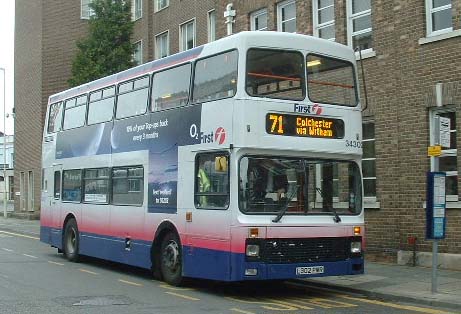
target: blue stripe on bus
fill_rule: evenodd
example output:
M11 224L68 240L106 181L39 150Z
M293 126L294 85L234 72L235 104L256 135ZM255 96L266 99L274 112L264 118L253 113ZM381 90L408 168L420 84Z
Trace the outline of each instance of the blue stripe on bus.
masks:
M349 259L344 261L330 262L283 264L269 264L258 262L245 262L245 254L183 246L183 276L188 277L225 281L265 280L278 279L294 279L330 276L364 274L364 258ZM133 240L129 251L125 250L125 240L120 238L82 233L80 239L80 254L85 255L147 269L151 269L151 241ZM58 248L62 248L62 230L45 227L41 227L40 240ZM312 275L296 275L296 267L324 266L324 273ZM245 276L245 269L257 269L257 276Z

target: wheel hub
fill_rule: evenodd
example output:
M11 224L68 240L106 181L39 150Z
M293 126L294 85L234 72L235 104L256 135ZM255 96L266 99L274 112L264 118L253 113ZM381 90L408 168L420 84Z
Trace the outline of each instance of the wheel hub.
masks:
M170 241L168 245L165 247L164 252L164 256L163 261L164 259L164 265L168 267L171 271L172 270L176 269L179 263L179 249L178 244L174 241Z

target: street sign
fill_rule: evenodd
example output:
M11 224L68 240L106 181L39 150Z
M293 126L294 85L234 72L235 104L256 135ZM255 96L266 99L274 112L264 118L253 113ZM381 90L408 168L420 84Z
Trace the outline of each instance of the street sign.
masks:
M448 118L439 116L439 123L440 141L440 145L445 148L450 148L450 119Z
M439 145L435 145L437 146L429 146L428 149L428 153L427 151L428 156L433 157L435 157L440 156L442 151L442 147Z
M445 234L446 218L445 214L446 204L446 190L445 188L446 176L445 172L428 172L427 179L426 213L426 239L445 239Z

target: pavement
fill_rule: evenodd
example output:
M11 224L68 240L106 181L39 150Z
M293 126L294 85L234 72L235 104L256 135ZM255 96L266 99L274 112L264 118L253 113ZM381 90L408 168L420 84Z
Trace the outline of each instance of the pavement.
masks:
M342 292L347 292L361 294L372 298L393 301L415 303L437 307L442 307L457 310L461 313L461 271L441 270L437 271L438 276L437 293L431 293L432 268L404 266L393 264L388 264L366 261L365 268L365 274L352 276L343 276L323 277L296 281L308 286L334 290ZM0 235L2 230L21 233L38 237L40 228L39 220L32 220L12 218L6 219L0 216Z

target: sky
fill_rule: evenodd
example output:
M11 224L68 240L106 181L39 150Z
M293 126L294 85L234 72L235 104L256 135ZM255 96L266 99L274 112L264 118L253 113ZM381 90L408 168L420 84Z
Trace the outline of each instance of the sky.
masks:
M14 130L14 123L12 115L12 109L14 105L14 8L14 0L0 0L1 7L0 14L0 68L5 68L6 80L5 82L6 86L6 100L5 104L6 110L3 110L4 106L4 80L3 71L0 69L0 131L4 133L4 121L3 123L4 112L10 116L6 120L6 134L13 134Z

